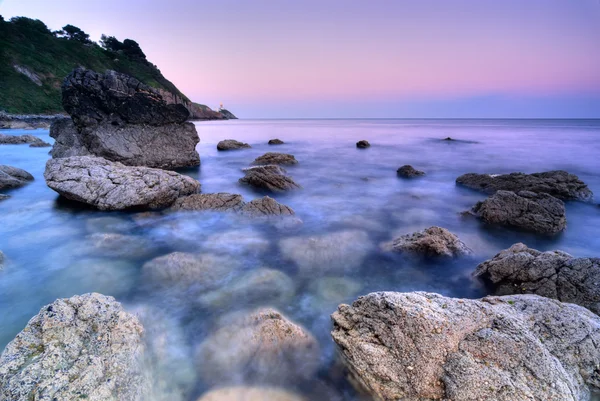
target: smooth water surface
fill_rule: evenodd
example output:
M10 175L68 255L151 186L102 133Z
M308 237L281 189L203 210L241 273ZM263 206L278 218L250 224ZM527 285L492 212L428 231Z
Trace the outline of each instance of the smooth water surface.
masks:
M201 141L197 148L203 165L182 172L200 180L203 193L224 192L241 193L247 201L264 195L238 183L243 168L268 150L294 154L300 164L285 168L303 189L271 197L293 208L305 224L295 231L280 232L269 226L251 223L229 214L209 213L117 213L95 211L60 200L44 183L43 172L49 149L15 145L0 145L0 163L22 168L33 174L36 181L24 187L7 193L13 197L0 203L0 248L8 259L4 270L0 272L0 350L5 346L43 306L59 298L94 291L114 296L131 310L153 309L168 317L168 323L154 331L176 331L169 349L183 361L176 366L196 366L194 348L215 329L216 321L230 312L271 305L309 330L319 341L321 349L320 368L314 377L298 382L276 383L303 393L311 400L358 400L334 363L334 345L330 337L330 315L340 303L349 303L359 295L375 291L431 291L450 296L474 298L485 295L485 290L469 276L478 263L519 241L540 250L560 249L576 256L600 256L600 209L596 204L567 203L568 230L554 239L502 228L491 228L461 214L486 195L454 185L456 177L467 172L487 173L534 172L563 169L579 176L595 194L600 194L600 120L241 120L222 122L200 122L196 124ZM142 273L142 265L150 259L175 251L217 254L242 265L222 288L240 288L239 277L263 266L288 274L295 287L284 297L271 298L268 291L247 289L219 298L220 302L198 301L199 296L155 290ZM442 226L455 233L475 251L474 257L450 261L421 261L385 253L378 248L381 242L435 225ZM326 255L283 254L281 243L291 237L322 236L349 231L341 240L360 243L334 243L330 248L345 250L342 258L306 268L309 261L328 260ZM192 375L188 400L195 400L208 386L193 372L177 369L165 371L166 380L179 380L178 375ZM105 247L94 246L94 236L108 231L134 237ZM251 149L218 153L215 145L222 139L236 139L252 144ZM411 180L397 178L395 169L407 163L428 173L423 177ZM26 131L6 130L5 134L34 134L51 143L47 130ZM355 142L365 138L373 145L367 149L356 149ZM281 138L286 144L269 147L268 139ZM442 141L448 136L461 141Z

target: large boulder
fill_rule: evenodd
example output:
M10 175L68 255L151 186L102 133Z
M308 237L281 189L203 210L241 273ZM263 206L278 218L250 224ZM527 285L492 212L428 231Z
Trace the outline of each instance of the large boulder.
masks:
M310 333L275 310L266 308L230 318L198 346L196 354L197 367L204 382L217 384L230 383L279 383L312 376L318 368L320 355L319 346L316 340Z
M592 191L576 175L560 170L529 174L522 173L500 174L479 174L471 173L462 175L456 179L456 183L486 193L492 194L499 190L503 190L516 192L523 191L528 191L538 193L546 193L562 200L573 200L590 201L593 197Z
M230 139L226 139L228 140L223 140L218 143L217 146L217 150L221 151L234 150L242 149L247 148L251 148L250 144L244 143L236 140Z
M52 146L52 145L44 141L40 138L33 135L25 134L27 135L20 135L16 136L14 135L10 135L0 134L0 145L5 144L28 144L32 147L48 147Z
M447 257L449 258L468 255L472 254L472 250L454 234L444 228L433 226L419 232L403 235L390 242L383 243L381 246L383 250L428 257Z
M158 91L127 75L111 71L102 74L79 67L66 77L62 87L63 106L70 115L73 121L56 121L51 128L51 135L56 141L56 146L51 153L54 158L86 155L90 154L128 165L167 168L187 167L199 165L200 159L195 147L199 140L194 124L186 122L190 113L183 104L168 104Z
M24 170L15 167L4 165L0 165L0 190L4 189L8 189L17 188L25 185L34 180L34 178L31 174Z
M240 210L245 203L242 196L238 194L222 193L213 193L211 194L194 194L177 199L171 207L171 210L176 211L206 211L204 210L227 212L235 212Z
M234 386L215 389L204 394L198 401L306 401L306 399L300 396L286 390L273 387L262 387Z
M255 165L290 165L297 164L298 162L293 155L284 153L272 152L268 152L263 155L255 159L252 164Z
M42 308L39 313L30 320L27 325L6 348L0 357L0 399L15 401L40 400L63 400L84 399L95 401L146 400L150 395L151 379L143 367L145 348L143 340L143 328L136 317L126 312L114 298L94 293L58 300Z
M92 156L75 156L66 158L52 159L47 162L44 176L49 187L68 199L82 202L102 210L120 210L132 208L161 208L169 206L179 197L198 192L200 185L197 181L189 177L170 171L144 167L134 167Z
M482 202L478 202L472 209L472 213L487 223L513 227L542 234L553 235L558 233L566 228L565 204L560 200L546 193L537 193L526 191L514 192L500 190Z
M542 252L528 247L522 243L518 243L502 251L491 259L479 264L473 276L483 279L493 290L495 295L524 294L534 294L584 306L599 315L600 312L600 258L576 258L562 251L554 251Z
M239 182L245 184L258 188L274 192L281 192L301 188L292 178L288 176L286 170L276 165L266 165L264 166L259 166L243 169L245 176L239 179Z
M379 292L358 298L352 305L341 305L332 316L334 324L332 335L355 384L378 400L401 400L411 401L441 399L458 401L487 400L509 401L520 400L587 400L590 394L589 386L597 388L600 384L600 374L597 367L600 362L600 317L579 306L533 295L521 295L501 297L488 297L478 300L459 299L423 292L407 293Z

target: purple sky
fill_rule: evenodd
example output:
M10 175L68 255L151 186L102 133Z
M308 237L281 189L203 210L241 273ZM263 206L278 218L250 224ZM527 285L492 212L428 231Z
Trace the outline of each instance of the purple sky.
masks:
M19 15L42 19L51 29L57 29L68 23L79 26L97 40L102 33L138 41L150 60L191 99L214 107L221 102L233 112L244 118L281 117L600 117L600 0L368 0L284 1L279 0L217 1L181 0L162 1L140 0L0 0L0 12L6 19Z

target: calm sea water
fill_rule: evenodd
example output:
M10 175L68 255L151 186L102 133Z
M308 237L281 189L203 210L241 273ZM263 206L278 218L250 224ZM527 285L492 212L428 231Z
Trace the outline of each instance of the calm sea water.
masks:
M13 197L0 203L0 248L9 260L0 275L0 350L26 325L42 306L59 298L94 291L114 296L131 309L153 307L170 318L167 330L176 330L178 341L170 345L183 363L193 364L194 348L214 330L214 321L230 312L261 306L273 306L311 332L321 345L321 367L314 377L301 383L286 384L316 400L353 400L358 399L334 364L334 345L330 337L330 317L338 305L373 291L431 291L450 296L475 298L486 294L469 276L478 263L519 241L541 250L561 249L576 256L600 256L600 207L591 204L567 203L568 228L563 234L551 239L506 229L485 227L477 221L459 216L486 195L455 186L457 176L469 172L487 173L532 172L562 169L578 175L596 194L600 194L600 120L243 120L196 123L201 141L197 148L203 165L182 172L201 181L203 193L220 192L240 193L248 200L264 195L238 183L242 169L266 151L293 153L300 163L286 169L304 189L273 197L293 208L304 223L298 231L283 233L224 214L205 213L161 214L110 213L90 210L61 200L44 183L43 172L49 149L15 145L0 145L0 163L22 168L33 174L36 181L9 193ZM282 271L294 281L293 295L275 302L261 299L261 294L241 295L228 302L201 306L184 295L153 291L145 281L140 269L147 260L174 251L221 254L244 265L241 274L264 266ZM378 245L401 234L413 232L436 224L454 232L475 251L475 256L448 262L422 262L380 252ZM335 244L348 250L342 258L351 268L328 272L328 266L316 266L312 274L302 274L293 260L282 254L278 243L289 237L327 235L349 230L365 231L362 244ZM93 233L114 232L135 236L130 242L99 251L90 245ZM217 141L231 138L251 143L252 149L230 152L217 152ZM407 181L396 177L396 168L407 163L428 173L422 178ZM25 131L7 129L6 134L33 134L51 143L47 130ZM194 373L190 401L207 388ZM354 146L359 139L370 140L372 147L361 151ZM274 137L284 140L286 145L270 146L266 142ZM178 374L169 370L164 376L173 381ZM440 140L449 136L462 141L452 142ZM235 274L225 287L236 285Z

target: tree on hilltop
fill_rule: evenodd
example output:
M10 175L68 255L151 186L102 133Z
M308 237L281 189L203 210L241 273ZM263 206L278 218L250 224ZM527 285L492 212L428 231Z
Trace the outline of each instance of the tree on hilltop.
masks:
M90 38L89 40L89 35L79 28L70 24L63 26L61 31L56 31L57 36L64 37L70 40L75 40L84 43L91 43Z

